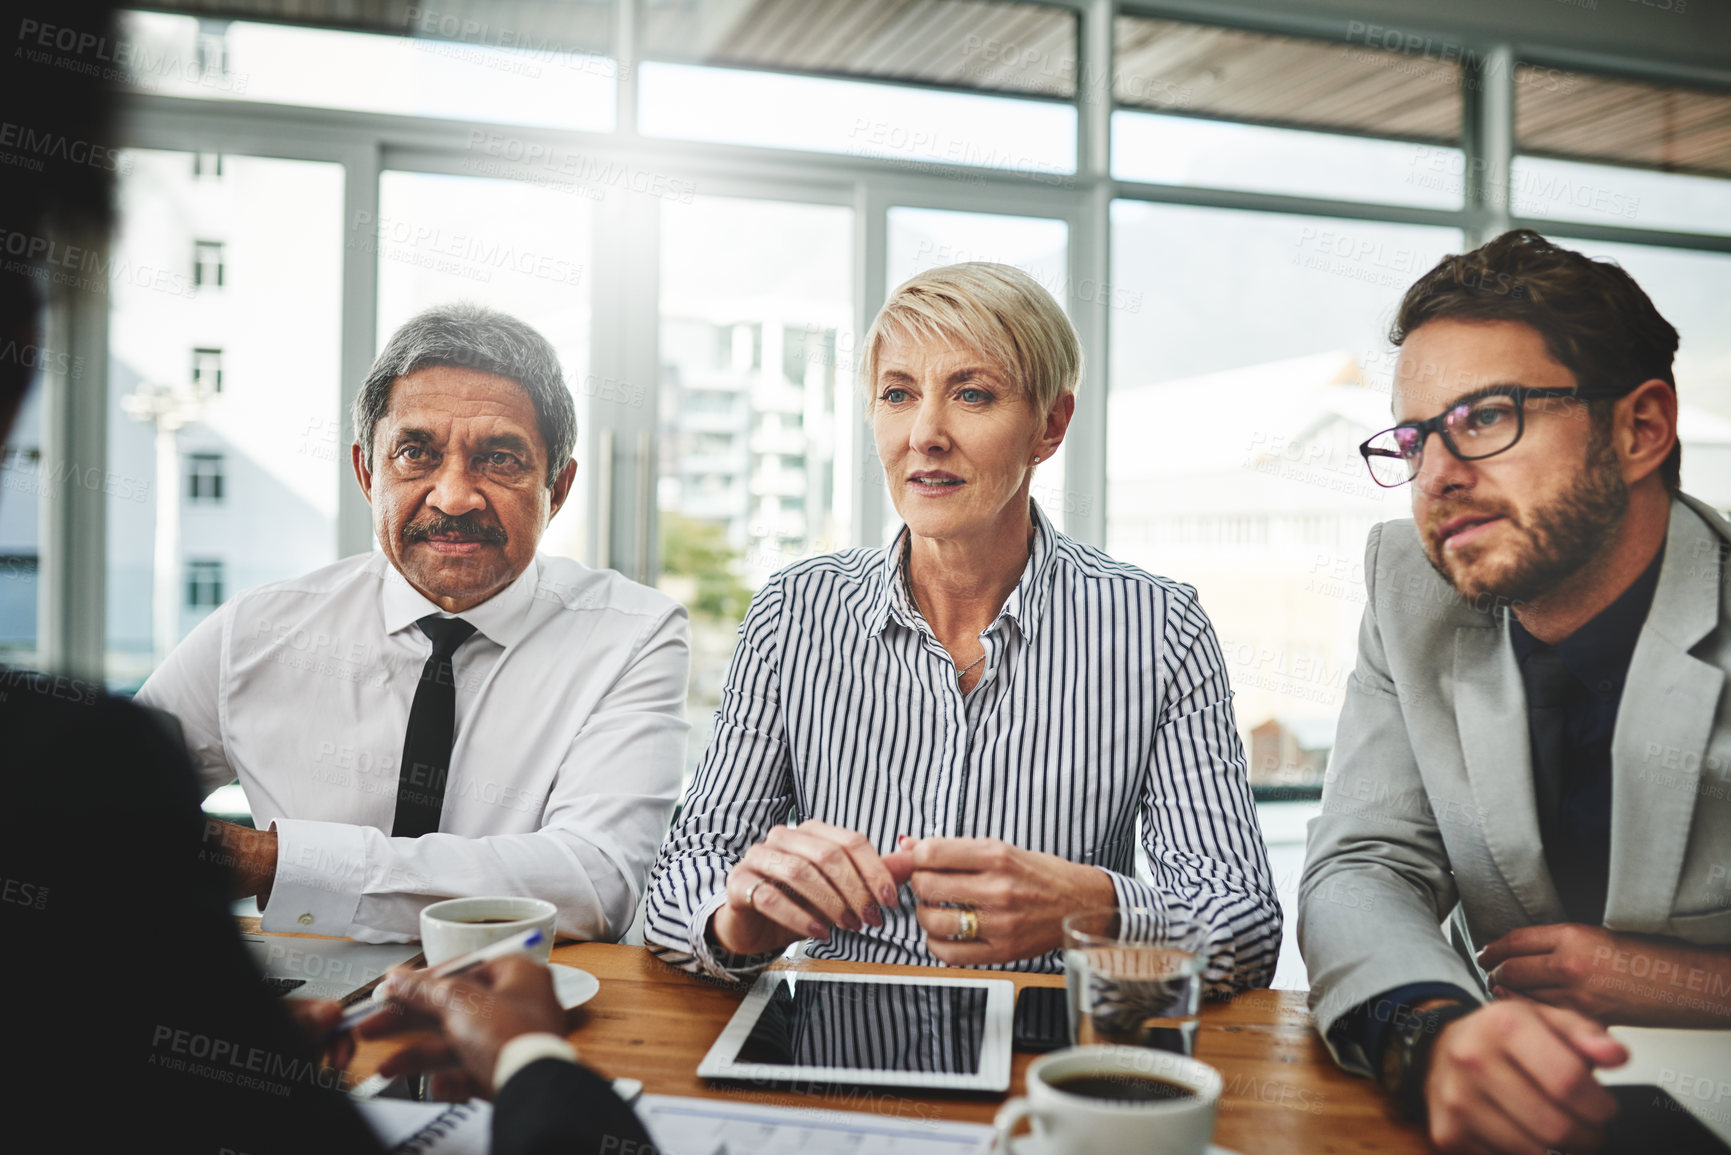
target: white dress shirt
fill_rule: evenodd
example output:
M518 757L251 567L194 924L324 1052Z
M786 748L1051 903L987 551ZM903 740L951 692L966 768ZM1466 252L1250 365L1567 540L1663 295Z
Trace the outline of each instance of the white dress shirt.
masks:
M237 595L200 623L143 686L136 700L178 715L207 792L239 777L257 825L278 833L278 865L262 928L393 942L418 938L418 913L430 901L465 895L528 895L556 903L559 933L584 939L615 939L627 929L668 820L683 770L689 643L685 609L656 591L564 558L537 556L511 586L459 615L477 629L453 654L457 724L439 831L419 838L392 838L399 770L410 707L432 644L414 623L439 611L376 551Z
M863 834L880 854L895 850L897 835L993 838L1103 869L1113 881L1118 905L1195 918L1207 928L1205 977L1218 993L1268 983L1281 941L1281 915L1251 794L1222 653L1192 588L1119 562L1056 531L1035 505L1032 556L998 616L979 636L985 651L981 680L964 696L953 663L908 595L899 563L906 528L888 550L851 550L802 562L777 574L751 602L724 688L716 728L653 875L644 931L649 949L673 965L722 979L747 979L773 956L723 957L706 936L732 866L777 823L816 818ZM906 887L882 928L833 929L827 941L806 943L813 957L905 964L935 964ZM1011 970L1063 971L1057 951L1008 964ZM1136 871L1137 849L1143 851L1151 874Z

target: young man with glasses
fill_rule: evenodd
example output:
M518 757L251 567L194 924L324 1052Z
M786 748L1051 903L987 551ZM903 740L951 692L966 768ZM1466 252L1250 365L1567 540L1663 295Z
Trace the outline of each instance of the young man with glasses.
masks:
M1731 724L1722 689L1731 660L1731 588L1725 581L1731 526L1681 489L1673 358L1678 336L1628 274L1519 229L1432 269L1405 294L1390 337L1401 349L1392 402L1397 424L1360 447L1375 481L1411 487L1413 519L1376 526L1367 542L1365 620L1299 897L1299 941L1309 968L1314 1019L1343 1067L1375 1075L1443 1151L1545 1152L1615 1145L1634 1117L1592 1074L1628 1058L1607 1024L1731 1027Z

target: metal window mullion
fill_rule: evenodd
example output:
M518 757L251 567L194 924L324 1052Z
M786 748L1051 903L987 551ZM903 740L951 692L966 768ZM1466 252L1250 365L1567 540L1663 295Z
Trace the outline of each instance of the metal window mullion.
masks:
M1084 371L1075 412L1065 440L1063 522L1067 536L1104 549L1106 541L1106 505L1108 498L1107 434L1111 383L1109 358L1112 291L1110 287L1110 186L1104 182L1094 185L1079 213L1071 219L1068 251L1069 279L1067 309L1075 325L1082 348Z
M895 199L891 191L870 182L860 182L856 192L855 221L855 327L854 356L850 367L856 378L856 387L849 392L854 402L850 421L852 442L851 518L854 545L874 548L883 543L889 505L871 423L865 409L865 390L857 381L864 364L866 334L889 293L887 262L887 214Z
M591 398L583 447L594 479L589 487L586 557L634 580L653 585L659 570L658 442L660 398L659 339L660 210L653 197L617 196L599 201L594 212L590 374L599 384L571 381ZM612 397L641 398L641 403L603 400Z
M335 465L339 472L336 541L338 557L367 552L373 546L371 507L358 484L344 476L353 434L348 415L376 353L378 269L376 232L379 210L382 145L376 141L368 145L354 145L344 150L341 162L344 170L344 198L340 356L339 411L335 416Z
M622 137L635 138L638 134L638 67L639 47L638 0L616 0L615 7L612 49L616 70L616 130Z
M1463 62L1463 137L1467 244L1475 247L1508 230L1513 222L1510 196L1515 140L1515 53L1512 45L1502 42Z
M1078 173L1083 183L1080 197L1068 217L1068 312L1076 326L1086 368L1076 410L1066 438L1063 521L1067 535L1102 548L1105 544L1108 466L1106 436L1109 402L1110 277L1111 119L1113 110L1114 34L1117 0L1092 0L1082 15L1079 51Z

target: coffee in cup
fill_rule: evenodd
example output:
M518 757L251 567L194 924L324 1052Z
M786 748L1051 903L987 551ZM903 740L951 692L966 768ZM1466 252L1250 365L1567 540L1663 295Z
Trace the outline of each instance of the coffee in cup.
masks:
M430 904L420 912L420 924L423 952L429 965L435 965L531 929L541 929L544 939L527 953L545 964L549 959L555 932L557 908L546 900L524 897L502 896L457 898Z
M1218 1072L1195 1059L1165 1051L1118 1045L1094 1045L1066 1048L1037 1058L1027 1069L1024 1096L1009 1100L997 1115L995 1153L1005 1155L1204 1155L1211 1139L1222 1081ZM1013 1138L1013 1131L1024 1118L1031 1122L1031 1134Z

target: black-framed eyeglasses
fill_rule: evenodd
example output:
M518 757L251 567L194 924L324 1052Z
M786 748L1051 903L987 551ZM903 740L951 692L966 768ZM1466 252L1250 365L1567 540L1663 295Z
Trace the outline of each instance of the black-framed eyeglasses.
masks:
M1527 400L1567 398L1585 401L1600 395L1583 393L1579 389L1499 386L1462 398L1436 417L1421 421L1401 423L1368 439L1358 447L1375 482L1384 487L1397 487L1412 481L1422 466L1424 447L1432 433L1438 434L1449 452L1460 460L1479 460L1507 451L1519 441L1524 431L1524 411Z

